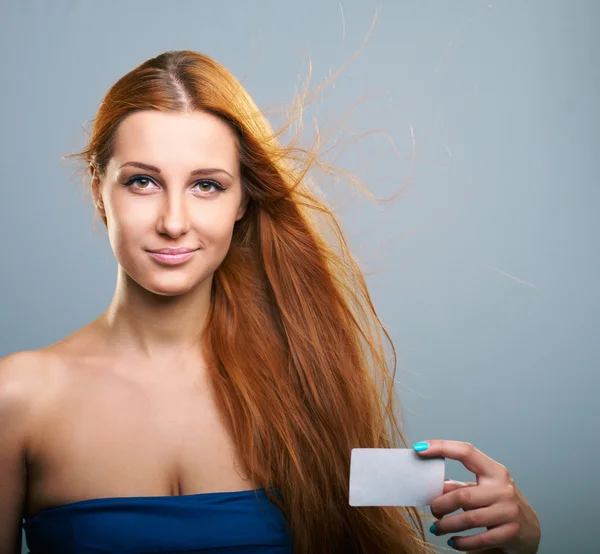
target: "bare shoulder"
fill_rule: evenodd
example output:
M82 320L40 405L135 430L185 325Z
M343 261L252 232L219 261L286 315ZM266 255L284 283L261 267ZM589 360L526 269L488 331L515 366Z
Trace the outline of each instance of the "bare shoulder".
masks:
M0 358L0 397L3 401L12 403L27 400L32 392L30 384L35 384L35 380L34 376L39 372L39 368L42 357L38 351L19 351Z
M75 370L81 365L83 360L97 351L97 333L93 322L60 340L39 349L18 351L0 358L0 405L7 409L29 409L32 415L36 415L39 422L43 421L48 409L60 409L60 394L68 390Z
M56 386L57 363L47 363L48 356L45 352L35 351L19 351L0 358L0 491L0 552L16 552L21 550L21 520L27 509L28 483L28 454L36 434L49 397Z
M32 414L36 408L41 406L57 387L60 381L59 377L62 372L60 361L54 353L42 349L38 350L19 351L12 353L0 358L0 412L23 415L27 412Z

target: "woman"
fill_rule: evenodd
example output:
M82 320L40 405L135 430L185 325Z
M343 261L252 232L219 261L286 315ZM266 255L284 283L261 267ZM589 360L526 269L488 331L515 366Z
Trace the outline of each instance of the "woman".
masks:
M392 382L381 336L388 337L375 313L361 273L349 253L333 214L311 189L306 172L321 161L314 151L281 146L264 117L236 79L214 60L193 51L169 51L147 61L117 81L102 101L88 146L80 155L90 172L92 196L119 264L116 291L108 309L98 318L61 341L39 350L13 353L0 361L0 489L0 554L19 552L21 516L31 553L117 552L432 553L415 508L356 508L348 505L349 454L354 447L401 447L406 445L394 413ZM477 484L447 483L430 508L438 519L462 507L467 511L436 522L437 535L486 526L489 531L454 541L457 550L495 547L494 552L535 553L539 539L539 522L503 467L466 443L433 440L421 455L454 457L478 475ZM326 225L338 241L325 241Z

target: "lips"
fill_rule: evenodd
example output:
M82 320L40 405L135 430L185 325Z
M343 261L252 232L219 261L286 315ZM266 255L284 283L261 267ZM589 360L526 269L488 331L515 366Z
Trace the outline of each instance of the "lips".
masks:
M182 247L178 248L167 248L155 250L149 250L149 252L159 254L172 255L176 255L183 254L195 251L197 249L193 249Z
M193 257L197 249L182 248L169 248L152 251L148 251L148 255L156 261L163 265L168 265L173 266L182 264Z

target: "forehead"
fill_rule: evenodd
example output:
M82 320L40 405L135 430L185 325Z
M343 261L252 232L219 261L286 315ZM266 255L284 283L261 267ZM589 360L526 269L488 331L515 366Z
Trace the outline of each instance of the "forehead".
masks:
M143 110L127 116L120 124L115 135L113 155L110 165L119 165L128 161L136 161L149 163L167 171L170 169L186 171L204 166L221 167L236 176L238 168L237 138L232 129L218 117L208 113L197 111L189 113L163 112L156 110Z

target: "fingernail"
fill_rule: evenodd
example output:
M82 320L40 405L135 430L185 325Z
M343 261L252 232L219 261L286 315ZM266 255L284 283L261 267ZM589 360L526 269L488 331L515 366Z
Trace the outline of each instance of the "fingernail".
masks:
M436 528L435 524L432 524L430 528L431 529L429 529L432 534L436 534Z
M429 446L430 445L426 442L418 442L413 445L413 448L417 451L422 451L426 450Z
M454 541L452 538L448 540L447 543L450 547L454 548Z

